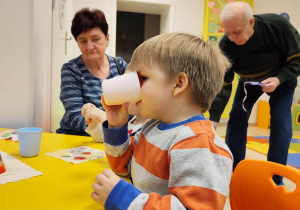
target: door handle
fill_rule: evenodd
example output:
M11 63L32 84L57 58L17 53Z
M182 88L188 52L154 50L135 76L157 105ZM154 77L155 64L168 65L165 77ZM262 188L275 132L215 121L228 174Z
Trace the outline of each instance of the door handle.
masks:
M65 33L65 55L67 55L67 41L68 41L72 40L71 36L70 38L67 38L67 30Z

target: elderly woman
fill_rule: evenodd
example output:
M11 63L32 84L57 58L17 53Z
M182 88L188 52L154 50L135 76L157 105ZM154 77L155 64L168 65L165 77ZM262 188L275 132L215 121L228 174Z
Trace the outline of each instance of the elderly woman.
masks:
M65 113L60 123L60 128L55 132L60 133L76 135L88 135L85 131L87 125L84 118L81 113L81 109L83 105L89 103L99 108L103 118L106 118L104 110L101 103L102 87L101 88L103 80L112 78L124 73L128 64L120 57L115 58L106 54L105 51L109 44L108 25L104 13L97 9L92 11L87 8L84 8L76 13L72 22L71 31L79 47L82 54L78 57L70 61L62 66L61 75L61 90L60 97L65 109Z

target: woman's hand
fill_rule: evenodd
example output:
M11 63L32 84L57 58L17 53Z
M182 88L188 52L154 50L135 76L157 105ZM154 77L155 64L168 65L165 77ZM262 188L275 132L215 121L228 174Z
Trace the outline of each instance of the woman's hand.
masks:
M128 109L129 103L125 103L121 105L107 105L105 102L104 96L102 94L101 101L101 102L106 112L106 116L108 121L109 127L121 127L125 125L128 121L129 115Z
M86 113L88 109L93 108L98 108L96 106L90 103L87 103L83 105L81 112L84 117L86 116Z
M86 123L89 125L90 129L94 129L97 125L99 123L103 123L106 119L106 113L102 110L98 108L94 105L90 103L86 103L82 108L82 114L85 118Z

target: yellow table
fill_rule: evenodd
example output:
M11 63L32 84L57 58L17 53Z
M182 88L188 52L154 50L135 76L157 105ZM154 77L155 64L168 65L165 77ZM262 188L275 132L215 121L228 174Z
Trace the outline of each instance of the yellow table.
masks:
M0 186L0 210L15 210L19 209L26 210L57 210L62 209L67 210L104 209L99 205L89 196L92 192L92 185L95 181L96 175L105 169L110 168L106 158L102 158L78 164L74 164L46 155L46 153L63 149L67 149L82 146L86 146L102 150L104 151L103 144L94 142L91 137L87 137L59 134L47 133L43 133L42 138L40 154L35 157L27 158L20 156L18 142L0 140L0 150L11 155L33 168L43 173L43 175L5 184ZM0 132L6 129L0 128Z

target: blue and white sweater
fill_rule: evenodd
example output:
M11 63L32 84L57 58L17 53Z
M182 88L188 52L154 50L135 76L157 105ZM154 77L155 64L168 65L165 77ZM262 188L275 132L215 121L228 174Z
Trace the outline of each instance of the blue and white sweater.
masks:
M65 109L65 113L60 123L60 128L55 132L60 133L78 135L87 135L85 132L87 125L84 118L81 113L81 109L84 104L89 103L93 104L100 109L104 110L101 103L102 89L102 84L103 80L92 75L88 70L82 61L80 56L76 58L71 60L67 63L62 66L61 75L61 88L60 99L63 104ZM112 56L107 55L110 65L110 75L105 79L109 79L120 75L118 71L117 66ZM127 63L120 57L116 57L119 62L122 74L126 71Z

